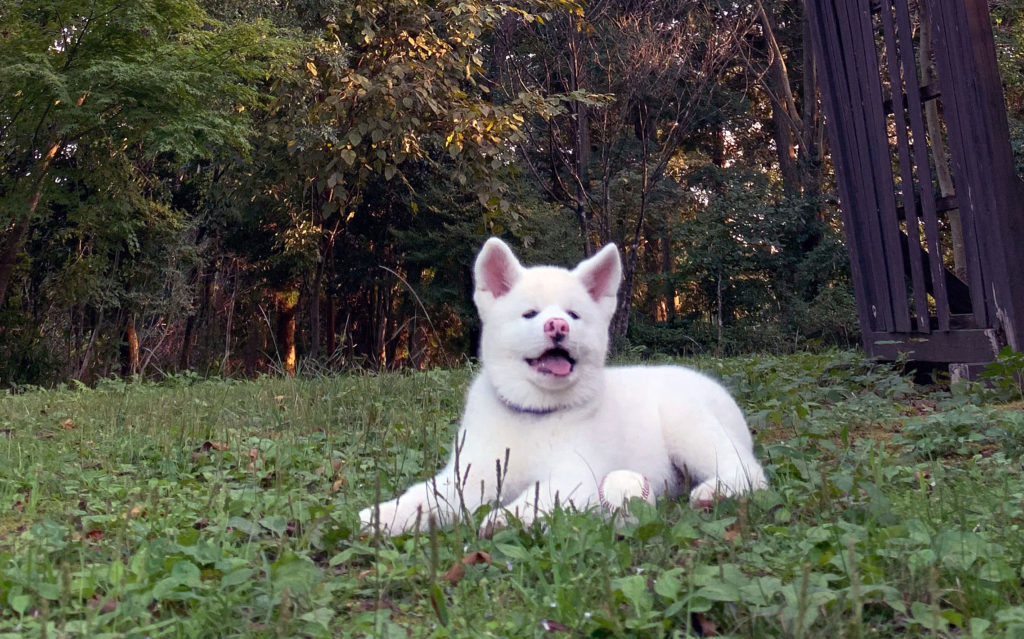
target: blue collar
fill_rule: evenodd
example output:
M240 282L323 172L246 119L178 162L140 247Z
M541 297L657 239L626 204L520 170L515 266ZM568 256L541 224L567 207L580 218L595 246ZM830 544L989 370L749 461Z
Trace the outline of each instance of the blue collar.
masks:
M548 416L566 407L558 406L547 408L537 408L521 406L512 402L496 392L497 398L506 408L515 413L526 414L537 416Z

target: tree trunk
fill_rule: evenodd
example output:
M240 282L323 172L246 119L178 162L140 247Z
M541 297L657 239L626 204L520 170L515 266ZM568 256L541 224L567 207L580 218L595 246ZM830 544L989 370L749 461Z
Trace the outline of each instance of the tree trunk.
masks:
M320 315L321 295L322 283L324 271L324 261L322 258L317 265L312 286L310 305L310 332L311 340L309 357L314 360L318 359L320 350L321 328Z
M336 333L337 317L337 304L336 299L329 293L326 299L327 308L326 327L327 332L326 355L326 361L330 362L334 357L337 351L337 337Z
M135 317L133 313L128 313L122 335L122 340L119 347L121 363L121 377L125 378L137 375L140 369L139 344L135 322Z
M87 375L90 365L92 356L97 338L104 324L104 315L102 311L98 311L97 318L90 339L82 358L76 377L79 381L88 382Z
M778 161L783 181L783 189L787 196L792 197L799 195L802 182L797 159L797 141L801 130L800 116L797 110L785 61L774 34L775 27L774 20L763 5L759 3L759 18L763 29L765 44L769 58L769 67L767 75L767 88L772 108L772 123Z
M276 335L278 354L283 369L290 376L294 376L296 372L296 344L295 340L296 322L296 316L299 294L296 289L277 293L275 301L278 315Z
M663 292L665 308L665 321L670 322L675 319L676 311L675 301L676 293L674 284L672 280L673 262L673 252L671 238L671 226L670 213L666 211L662 221L662 228L660 269L663 280Z
M612 320L611 330L614 337L624 338L628 330L629 317L631 310L636 268L641 237L648 206L650 183L649 174L649 161L647 132L648 128L646 119L647 111L644 107L640 112L638 129L641 145L641 175L640 204L637 213L637 220L628 246L623 247L625 254L623 262L623 279L618 296L616 312Z
M246 321L246 336L244 346L244 367L246 375L250 377L254 377L260 369L260 353L265 350L264 331L263 332L264 324L261 317L254 313L250 313L249 317Z
M28 227L27 219L18 219L8 231L5 239L0 247L0 307L2 307L6 299L6 295L17 259L22 247Z
M327 315L325 325L327 341L326 348L326 361L330 363L337 350L337 340L336 336L337 324L337 301L334 295L335 265L334 260L335 234L332 234L329 239L324 261L325 274L327 281L325 288L325 294L327 309Z
M179 360L179 370L188 370L191 366L191 356L193 336L196 320L195 314L190 314L187 318L183 334L182 342Z
M14 223L8 231L0 249L0 309L4 305L17 257L23 247L26 237L30 222L34 216L41 200L48 171L53 159L62 147L63 142L57 142L51 146L43 157L38 168L38 174L33 184L27 209L23 215L13 215Z
M239 269L237 257L234 262L234 281L232 285L231 296L228 307L227 312L225 331L224 350L221 365L220 375L225 378L229 372L229 360L231 355L233 324L234 312L239 280ZM225 277L225 284L230 283L230 277ZM230 276L230 269L227 274Z

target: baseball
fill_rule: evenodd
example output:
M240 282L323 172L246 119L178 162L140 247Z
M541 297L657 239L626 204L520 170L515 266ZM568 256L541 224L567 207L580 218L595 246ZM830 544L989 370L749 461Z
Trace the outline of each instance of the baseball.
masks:
M624 519L628 519L624 507L631 498L636 497L640 498L651 504L655 504L655 498L648 480L644 475L630 470L617 470L608 473L602 479L598 487L598 494L601 505L612 514L621 514Z

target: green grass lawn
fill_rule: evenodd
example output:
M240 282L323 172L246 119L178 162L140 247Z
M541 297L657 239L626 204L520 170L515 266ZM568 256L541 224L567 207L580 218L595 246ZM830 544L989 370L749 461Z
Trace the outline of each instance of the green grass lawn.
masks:
M430 534L381 539L359 534L356 511L431 473L445 460L471 370L248 381L205 381L182 376L159 384L106 382L96 389L67 389L0 396L0 637L277 637L606 637L734 636L739 637L1024 637L1024 404L1008 376L989 388L922 386L847 352L777 358L753 357L692 363L725 380L747 412L773 487L746 499L724 501L712 512L696 512L678 501L636 506L639 523L618 532L593 513L557 513L536 528L509 527L482 541L473 522Z

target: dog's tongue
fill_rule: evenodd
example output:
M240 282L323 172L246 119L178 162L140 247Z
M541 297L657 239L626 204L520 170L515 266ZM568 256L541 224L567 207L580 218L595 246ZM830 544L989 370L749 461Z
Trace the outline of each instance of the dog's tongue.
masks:
M563 352L551 351L547 351L532 363L533 367L540 372L547 373L557 376L565 376L570 374L572 370L572 364Z

